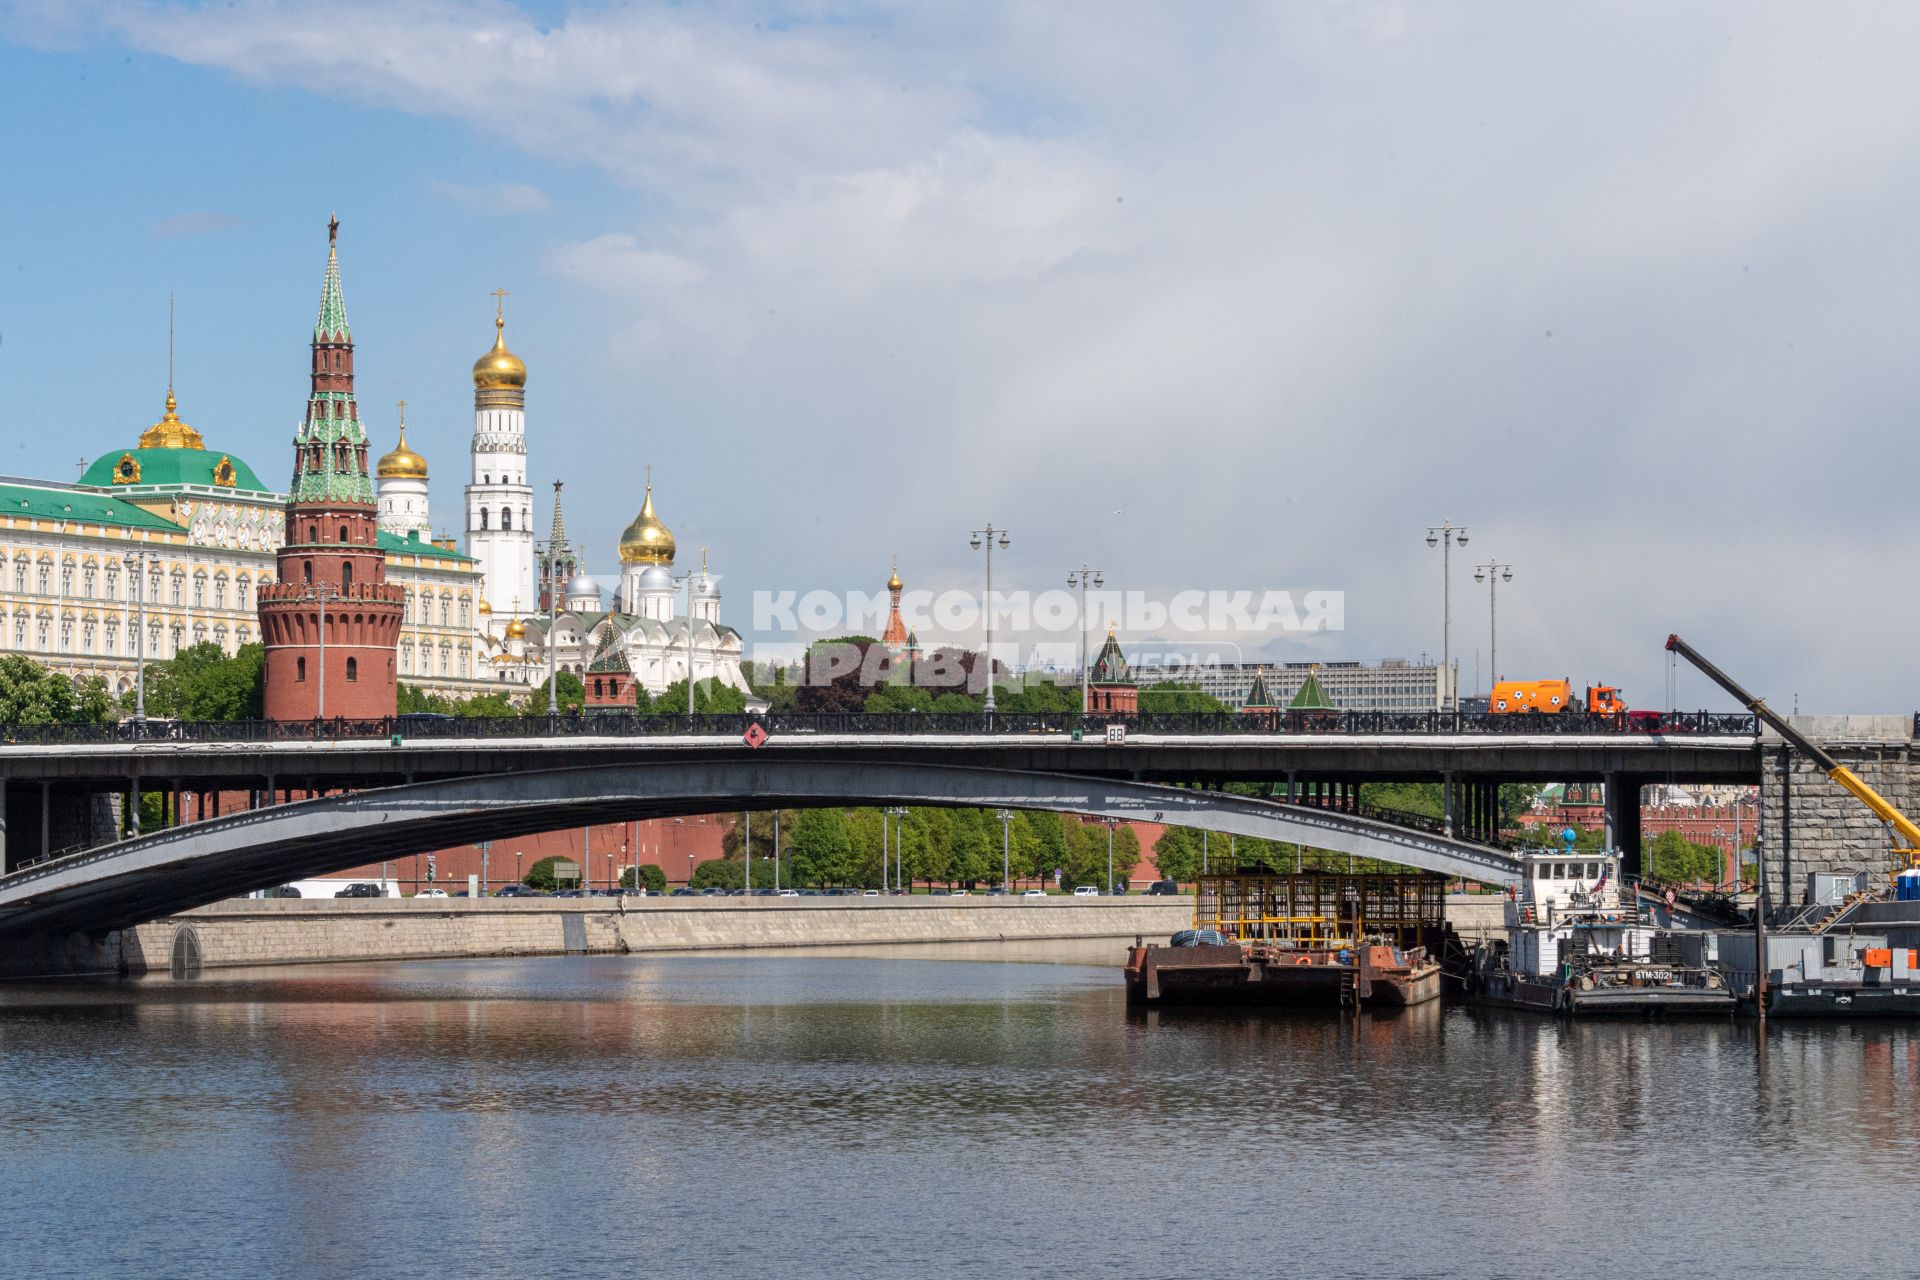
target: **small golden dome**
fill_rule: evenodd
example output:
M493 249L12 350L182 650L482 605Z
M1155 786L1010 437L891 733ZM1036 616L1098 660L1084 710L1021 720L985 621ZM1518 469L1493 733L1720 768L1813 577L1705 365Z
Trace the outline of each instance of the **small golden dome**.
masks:
M897 560L887 583L887 589L891 592L898 592L903 590L903 584L897 572Z
M491 615L492 611L490 604L483 598L479 601L478 612L480 616L487 616Z
M138 446L143 449L159 448L182 449L205 449L199 433L177 416L177 402L171 386L166 397L164 414L161 420L141 434Z
M405 438L405 424L402 420L399 430L399 441L396 448L379 459L376 469L376 476L380 479L410 478L424 480L428 478L428 465L425 458L409 448Z
M526 626L522 620L515 618L508 623L505 633L507 639L524 639L526 632Z
M473 364L472 379L476 389L523 389L526 382L526 365L509 350L504 343L504 318L496 317L496 341L493 347Z
M620 558L623 564L645 564L669 566L673 563L677 545L672 534L655 513L649 476L643 506L638 516L622 533L619 545Z

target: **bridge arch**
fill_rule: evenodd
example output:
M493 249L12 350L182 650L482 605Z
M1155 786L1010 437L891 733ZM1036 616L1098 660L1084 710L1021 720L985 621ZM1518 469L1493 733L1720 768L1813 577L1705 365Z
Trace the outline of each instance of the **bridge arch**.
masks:
M858 805L892 805L1031 809L1180 824L1221 833L1279 840L1498 883L1514 880L1518 861L1492 848L1351 815L1214 792L1062 773L932 764L765 757L752 759L597 765L466 777L376 789L261 809L206 821L29 866L0 879L0 935L117 928L272 885L435 849L590 824L730 811Z

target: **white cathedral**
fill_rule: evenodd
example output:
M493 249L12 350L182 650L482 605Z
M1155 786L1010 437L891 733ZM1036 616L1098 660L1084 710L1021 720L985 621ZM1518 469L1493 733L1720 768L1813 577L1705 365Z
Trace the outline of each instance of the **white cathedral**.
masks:
M640 512L622 533L618 547L623 574L611 603L567 542L558 485L543 557L545 572L538 572L525 429L526 366L504 343L504 311L496 311L496 343L473 365L475 415L470 482L465 486L466 550L483 576L476 628L487 666L501 682L522 686L541 685L551 669L583 676L594 659L621 658L635 685L655 694L692 674L696 681L714 680L748 693L741 667L742 638L720 621L720 592L703 556L700 568L675 576L676 540L655 512L650 470ZM401 538L429 539L428 462L407 446L403 417L398 446L377 464L379 529Z

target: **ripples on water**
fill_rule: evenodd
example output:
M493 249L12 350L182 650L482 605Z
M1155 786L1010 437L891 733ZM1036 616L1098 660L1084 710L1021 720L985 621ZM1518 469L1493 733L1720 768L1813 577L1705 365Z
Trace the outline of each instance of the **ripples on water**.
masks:
M507 1276L1622 1275L1723 1272L1909 1275L1920 1267L1904 1211L1916 1178L1911 1119L1920 1071L1920 1034L1899 1026L1774 1028L1719 1022L1581 1024L1435 1005L1394 1017L1129 1015L1107 947L1017 954L1055 964L945 958L1007 951L498 960L217 974L197 981L0 986L0 1242L8 1274Z

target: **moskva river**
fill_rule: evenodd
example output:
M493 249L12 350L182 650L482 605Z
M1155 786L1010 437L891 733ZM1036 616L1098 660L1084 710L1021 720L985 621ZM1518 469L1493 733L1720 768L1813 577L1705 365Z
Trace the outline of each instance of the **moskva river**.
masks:
M1920 1033L1902 1026L1774 1027L1718 1022L1566 1024L1523 1015L1431 1006L1400 1016L1128 1015L1114 945L1051 950L988 950L473 961L257 971L191 979L0 986L0 1266L9 1276L1048 1277L1914 1275L1920 1266L1912 1209L1920 1168L1914 1133Z

